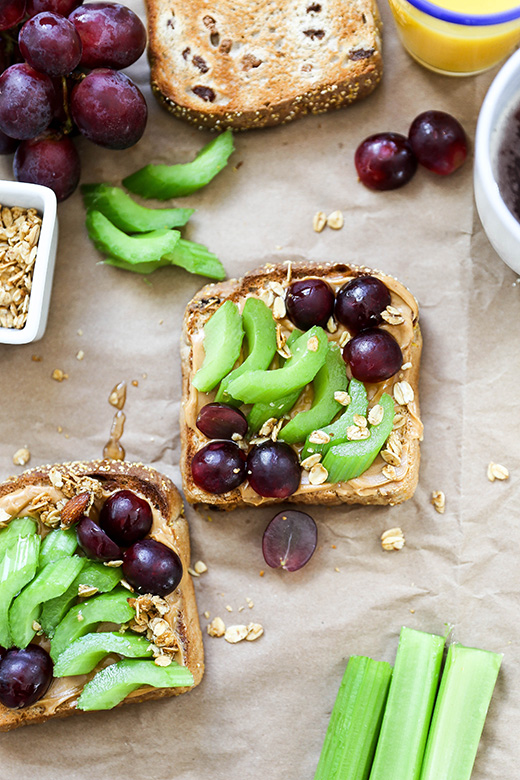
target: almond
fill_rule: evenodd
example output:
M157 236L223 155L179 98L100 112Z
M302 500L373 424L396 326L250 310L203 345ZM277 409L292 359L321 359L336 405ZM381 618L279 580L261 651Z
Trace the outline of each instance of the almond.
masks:
M69 499L61 511L61 523L62 527L69 527L76 523L87 510L91 504L92 498L90 491L85 491Z

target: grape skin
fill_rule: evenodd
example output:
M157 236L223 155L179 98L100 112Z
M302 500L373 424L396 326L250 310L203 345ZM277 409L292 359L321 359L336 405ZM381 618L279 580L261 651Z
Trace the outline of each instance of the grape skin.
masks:
M70 137L55 138L47 137L24 140L18 147L15 153L13 168L14 174L17 181L29 182L49 187L55 192L58 201L62 201L69 197L76 188L79 181L81 168L79 155Z
M112 69L102 68L91 71L72 91L70 106L73 119L81 133L91 141L105 147L113 149L125 149L135 144L141 137L145 129L147 117L147 107L143 95L134 83L124 74Z
M13 65L6 69L0 77L0 130L10 137L21 140L27 140L33 138L47 129L52 119L54 105L56 98L52 82L48 76L38 72L25 63Z
M85 5L78 8L72 12L69 18L76 28L82 41L83 49L81 64L85 67L92 68L107 67L118 69L127 67L135 62L142 54L146 45L146 31L140 19L131 9L117 3L98 2Z
M81 57L82 47L80 38L73 24L68 20L58 14L43 12L33 17L26 22L20 31L19 38L20 51L26 60L33 68L50 76L61 76L69 74L78 66Z

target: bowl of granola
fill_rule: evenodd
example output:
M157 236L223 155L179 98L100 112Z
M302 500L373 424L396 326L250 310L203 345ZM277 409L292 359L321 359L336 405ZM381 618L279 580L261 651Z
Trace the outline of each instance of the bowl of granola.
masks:
M50 188L35 184L1 180L0 185L0 343L11 344L25 344L38 340L43 336L47 322L58 238L57 205L56 196Z

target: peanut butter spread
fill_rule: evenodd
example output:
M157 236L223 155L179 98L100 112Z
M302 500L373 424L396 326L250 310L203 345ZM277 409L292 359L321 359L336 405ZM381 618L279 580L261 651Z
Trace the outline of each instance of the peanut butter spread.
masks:
M68 499L60 489L48 485L28 485L0 497L0 515L4 519L6 514L13 518L21 516L30 516L38 520L38 531L43 538L51 529L42 523L38 507L49 502L58 506ZM102 668L118 660L119 656L107 655L89 674L58 678L54 678L45 696L27 710L37 710L40 714L51 715L64 704L74 707L86 683ZM177 650L171 657L180 664L184 666L184 647L179 630L179 617L182 607L182 598L181 593L189 562L183 560L183 579L176 590L164 598L169 610L162 616L177 639ZM153 519L150 537L162 543L177 552L174 533L156 507L151 505ZM103 499L108 497L112 491L100 491L104 497L95 501L90 514L93 519L97 518ZM134 698L150 690L149 686L142 686L129 694L126 698ZM37 637L33 640L48 650L51 645L45 636ZM102 630L117 630L118 626L111 624L100 625ZM130 598L138 595L128 592ZM9 521L3 520L3 526Z
M395 431L401 445L398 465L388 469L388 464L379 454L369 469L360 476L345 483L333 484L326 482L319 484L310 484L308 472L303 471L299 489L292 495L291 499L311 493L316 494L332 490L338 496L345 495L365 497L378 493L383 496L391 493L406 477L411 467L410 449L413 442L422 440L423 427L419 414L419 405L415 392L413 399L403 404L399 404L394 392L395 384L404 382L416 386L421 348L421 338L418 323L418 304L414 297L404 285L394 278L374 270L371 274L384 282L391 294L391 305L395 310L399 324L391 324L385 320L379 327L387 331L397 340L403 355L402 369L388 380L380 383L366 385L370 407L376 404L384 392L394 396L396 415L400 419ZM214 400L215 392L200 393L190 381L187 394L183 403L184 418L196 448L204 446L208 440L196 429L196 419L201 407ZM191 350L191 378L201 366L204 359L203 330L199 328L189 335ZM256 493L246 481L238 488L245 503L255 505L265 503L265 499ZM355 277L332 272L325 278L335 291ZM290 417L310 407L313 395L305 391L291 412ZM340 343L351 334L338 321L336 331L328 333L329 339ZM264 288L254 293L255 297L261 297L267 302L272 283L267 278ZM295 327L288 318L277 319L287 336ZM249 294L245 294L235 301L241 312ZM286 281L281 286L286 289L290 283ZM301 451L302 445L295 449Z

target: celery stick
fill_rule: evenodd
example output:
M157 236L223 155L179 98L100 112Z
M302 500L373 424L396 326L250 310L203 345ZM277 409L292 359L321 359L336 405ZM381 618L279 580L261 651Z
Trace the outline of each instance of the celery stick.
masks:
M420 772L439 676L445 639L446 638L402 627L396 659L373 766L370 775L370 780L418 780Z
M208 184L226 165L229 157L234 149L233 136L231 131L227 130L215 138L203 147L192 162L181 164L168 165L160 164L150 164L140 169L123 180L124 186L131 191L146 198L155 198L161 200L188 195Z
M427 780L469 780L475 759L486 716L502 659L503 655L455 644L449 647L447 658L442 677L427 744L420 779Z
M352 656L349 661L339 689L330 720L314 780L367 780L379 732L392 671L390 664L361 656Z

